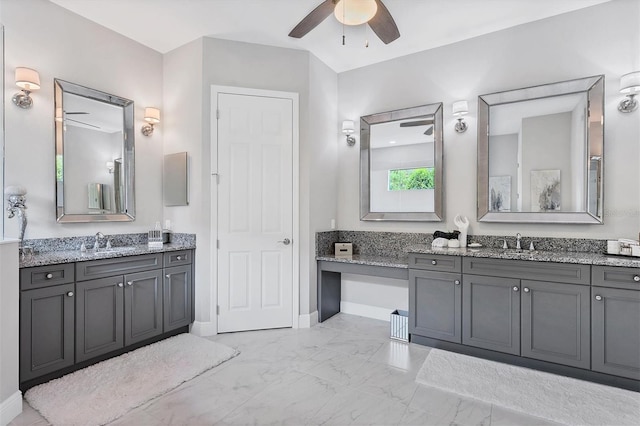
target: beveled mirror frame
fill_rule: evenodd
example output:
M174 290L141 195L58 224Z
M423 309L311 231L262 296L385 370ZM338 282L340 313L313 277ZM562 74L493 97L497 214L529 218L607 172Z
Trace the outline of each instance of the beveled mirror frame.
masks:
M604 75L590 77L554 83L478 96L478 122L477 217L479 222L559 223L602 224L603 220L604 192ZM595 147L599 152L601 159L601 165L597 190L598 196L598 214L593 214L588 211L589 199L585 199L585 212L501 212L489 211L489 147L490 107L500 105L518 102L579 93L585 93L587 100L587 112L585 120L586 137L585 142L587 148L584 161L588 165ZM585 197L588 197L588 169L585 175Z
M435 103L426 105L362 116L360 120L360 211L361 221L442 221L444 216L443 165L443 113L442 103ZM434 115L434 212L371 212L370 205L370 129L371 125L413 118Z
M54 175L54 181L56 197L56 217L58 223L131 221L135 220L134 169L135 160L134 155L135 148L134 133L134 101L59 79L54 79L55 97L55 111L64 111L63 94L68 93L121 107L123 114L123 167L124 183L124 207L122 213L88 214L65 213L64 204L58 202L64 199L64 165L63 169L63 177L62 194L58 193L59 189ZM64 156L64 120L55 118L55 127L56 157L60 155Z

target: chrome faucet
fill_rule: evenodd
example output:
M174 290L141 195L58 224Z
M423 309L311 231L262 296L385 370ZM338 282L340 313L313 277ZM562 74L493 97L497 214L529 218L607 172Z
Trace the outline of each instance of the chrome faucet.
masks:
M521 250L521 239L522 237L520 233L517 233L516 238L516 248L517 250Z
M99 232L97 232L95 236L94 250L96 250L97 251L99 247L99 243L100 239L104 239L105 237L103 233Z

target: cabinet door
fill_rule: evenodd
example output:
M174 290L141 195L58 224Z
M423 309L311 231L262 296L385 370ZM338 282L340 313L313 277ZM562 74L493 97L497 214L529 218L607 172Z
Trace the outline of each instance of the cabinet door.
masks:
M640 291L597 287L592 287L592 296L591 300L592 312L592 370L605 373L640 380Z
M585 369L590 368L590 309L589 302L590 286L522 280L522 356Z
M124 292L123 285L123 276L114 277L80 282L76 283L76 363L122 348L124 344L123 305Z
M191 265L174 267L165 269L164 288L164 332L165 332L191 324L192 308L191 304L192 296L192 278Z
M20 351L20 381L23 382L74 364L74 283L56 286L21 292Z
M516 355L520 355L520 280L516 279L469 275L464 274L462 303L463 329L462 343L468 345Z
M409 274L409 333L426 337L461 343L461 274L434 272L410 269Z
M162 333L163 290L162 270L154 270L150 271L124 275L125 287L124 303L125 309L124 317L125 343L126 346L145 340L158 335Z

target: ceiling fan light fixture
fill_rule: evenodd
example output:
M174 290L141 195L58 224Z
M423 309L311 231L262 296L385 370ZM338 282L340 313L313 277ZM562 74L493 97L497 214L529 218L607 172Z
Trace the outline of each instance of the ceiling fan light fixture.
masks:
M376 15L378 8L377 2L374 0L339 0L335 6L334 14L337 20L342 24L351 26L360 25L368 22Z

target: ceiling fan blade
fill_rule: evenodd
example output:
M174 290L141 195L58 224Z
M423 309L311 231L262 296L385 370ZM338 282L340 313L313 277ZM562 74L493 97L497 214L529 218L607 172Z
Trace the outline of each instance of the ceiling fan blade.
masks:
M408 127L421 126L430 125L434 123L433 119L426 119L424 120L419 120L408 122L402 122L398 125L401 127Z
M325 0L296 25L292 31L287 35L294 38L301 38L322 22L330 15L332 14L335 8L335 0Z
M400 33L394 20L390 13L381 0L376 0L378 7L376 14L368 23L371 28L382 41L386 44L388 44L400 37Z

